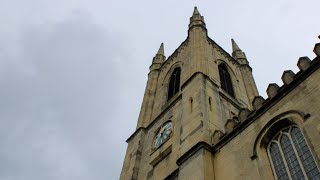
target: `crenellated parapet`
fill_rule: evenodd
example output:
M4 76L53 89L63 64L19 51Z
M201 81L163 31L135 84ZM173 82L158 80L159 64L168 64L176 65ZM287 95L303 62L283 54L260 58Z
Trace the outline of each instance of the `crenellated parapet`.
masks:
M245 108L244 108L240 110L238 114L238 118L240 122L240 123L244 122L247 118L251 111L249 109Z
M257 110L261 108L265 100L262 96L257 96L253 99L252 103L252 107L253 105L254 110Z
M298 61L297 65L300 71L303 71L309 68L311 63L311 61L308 57L304 56L305 57L300 57Z
M317 43L314 48L313 52L318 56L320 56L320 43ZM319 38L320 38L320 37L319 36Z
M251 110L245 108L240 110L237 117L236 115L231 119L227 119L224 127L224 131L217 130L213 133L212 140L212 144L215 151L220 148L231 139L243 130L246 126L254 121L262 114L268 110L272 106L280 99L282 98L293 89L313 72L320 67L320 43L317 43L313 50L316 56L313 60L305 56L299 58L297 64L299 72L295 73L291 70L287 70L283 72L281 79L282 79L283 85L281 86L275 83L270 83L266 90L268 96L267 100L260 96L255 96L252 101L252 105L253 109Z
M292 70L287 70L285 71L284 71L281 78L283 82L285 85L289 84L293 81L295 74Z
M219 142L221 138L225 135L222 131L218 130L214 130L216 131L213 133L212 139L212 143L213 145Z
M266 91L269 98L271 98L275 96L277 94L280 87L275 83L271 83L271 85L270 83Z
M225 132L228 133L230 132L240 123L238 118L239 117L235 116L231 119L228 119L224 127L225 127Z

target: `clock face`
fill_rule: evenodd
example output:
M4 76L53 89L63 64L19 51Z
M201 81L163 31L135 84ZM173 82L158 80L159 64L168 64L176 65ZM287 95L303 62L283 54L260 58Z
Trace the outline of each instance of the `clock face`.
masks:
M167 140L170 138L172 134L172 130L173 126L172 122L168 122L166 123L161 127L156 135L156 136L154 140L153 147L156 148L157 148Z

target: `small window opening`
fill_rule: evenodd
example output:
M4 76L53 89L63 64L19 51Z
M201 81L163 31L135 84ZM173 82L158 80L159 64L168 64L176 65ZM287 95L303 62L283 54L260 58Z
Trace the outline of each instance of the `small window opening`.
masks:
M234 97L234 93L231 79L230 75L225 64L220 64L218 67L219 71L221 86L222 90L223 89L229 94Z
M190 112L194 111L193 110L193 98L191 96L190 101Z
M176 68L173 72L170 78L169 86L168 91L168 99L166 100L169 100L176 94L180 91L180 76L181 68Z

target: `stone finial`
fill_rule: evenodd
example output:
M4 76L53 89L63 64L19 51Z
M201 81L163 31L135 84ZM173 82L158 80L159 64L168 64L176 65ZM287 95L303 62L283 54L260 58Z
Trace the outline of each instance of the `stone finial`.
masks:
M276 83L273 83L269 84L269 85L266 92L267 92L268 97L270 98L274 97L277 93L279 89L279 87Z
M231 118L233 119L228 119L227 122L226 121L224 128L225 126L225 129L226 133L230 133L234 128L235 126L239 124L239 122L237 118L235 117Z
M295 74L294 72L290 70L286 70L285 72L284 70L282 77L281 78L284 84L288 84L292 82L294 78Z
M232 45L232 50L233 52L237 51L241 51L241 50L234 40L235 39L231 39Z
M200 14L196 6L194 8L193 15L200 15Z
M252 104L254 109L257 110L260 108L265 100L263 97L259 96L255 96L255 98L253 100Z
M194 7L194 11L193 12L192 17L190 17L189 29L193 26L200 26L204 28L206 28L205 22L204 21L204 17L202 16L201 15L198 10L197 7Z
M212 137L212 143L213 145L218 143L221 138L222 136L223 138L224 134L223 132L219 130L215 130Z
M300 57L298 61L297 65L300 70L305 70L310 66L311 62L311 60L309 58L305 56L306 57Z
M240 122L244 122L247 118L249 113L250 113L249 109L245 108L244 108L242 109L241 109L238 115L239 120Z
M313 51L317 56L320 56L320 43L317 43L314 48Z
M231 39L232 45L232 56L236 59L242 64L249 64L246 57L245 53L242 51L234 40L235 39Z
M157 55L163 55L164 57L164 45L165 44L161 43L160 47L157 53Z
M160 46L160 47L157 53L154 57L152 61L152 63L150 67L149 66L150 71L157 69L159 69L160 68L162 63L166 60L166 57L164 55L164 46L162 42Z

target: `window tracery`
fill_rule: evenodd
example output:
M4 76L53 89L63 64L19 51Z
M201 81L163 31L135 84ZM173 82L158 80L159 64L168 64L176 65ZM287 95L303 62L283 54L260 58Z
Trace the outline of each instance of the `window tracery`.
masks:
M275 177L279 180L283 180L290 179L294 180L297 179L315 179L320 178L320 174L319 169L317 166L305 139L304 138L302 133L297 126L291 126L286 128L279 131L276 136L273 137L268 146L268 152L269 158L271 162Z

